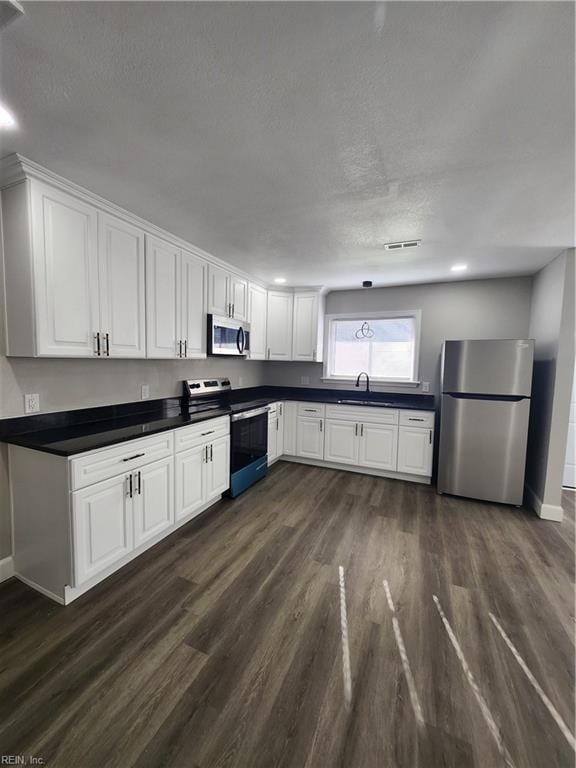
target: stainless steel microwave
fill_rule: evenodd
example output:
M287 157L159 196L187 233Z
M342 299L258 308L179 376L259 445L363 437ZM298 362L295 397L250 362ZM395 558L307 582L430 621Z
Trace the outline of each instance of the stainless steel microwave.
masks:
M246 356L249 352L250 346L250 328L249 323L229 318L208 314L208 355Z

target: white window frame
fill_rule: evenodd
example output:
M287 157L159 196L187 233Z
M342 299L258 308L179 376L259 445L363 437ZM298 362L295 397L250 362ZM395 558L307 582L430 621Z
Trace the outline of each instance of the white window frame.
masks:
M399 386L415 387L419 385L421 326L421 310L414 310L388 311L361 313L342 313L326 315L325 320L325 332L324 345L325 353L322 380L335 383L347 383L356 381L356 377L340 376L332 375L330 371L332 356L331 342L332 332L332 325L335 321L348 320L356 320L360 322L372 319L387 319L411 317L415 322L415 346L413 370L411 379L401 379L370 376L370 383L386 385L393 384Z

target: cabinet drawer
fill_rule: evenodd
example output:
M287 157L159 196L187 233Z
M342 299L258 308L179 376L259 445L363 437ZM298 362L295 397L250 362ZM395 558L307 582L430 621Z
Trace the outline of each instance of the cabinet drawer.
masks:
M397 409L362 406L336 405L328 405L326 408L326 417L333 419L341 419L363 423L389 424L394 425L398 424L399 413Z
M307 417L324 417L324 413L325 407L323 404L311 403L298 403L298 416Z
M172 455L174 450L174 434L171 430L157 435L142 439L125 442L115 446L87 454L71 460L71 480L72 490L76 490L100 481L105 480L130 471L144 465Z
M228 435L230 431L230 420L228 416L224 416L218 418L205 421L186 427L180 428L175 431L175 449L176 453L211 441L217 438Z
M435 413L432 411L408 410L400 410L400 425L427 428L434 428Z
M280 403L274 402L276 403L270 403L268 406L269 412L269 416L271 416L275 417L279 411L280 407Z

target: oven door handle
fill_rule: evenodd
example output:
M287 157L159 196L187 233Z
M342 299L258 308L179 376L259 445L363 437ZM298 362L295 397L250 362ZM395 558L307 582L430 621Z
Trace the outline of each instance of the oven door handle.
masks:
M250 418L265 414L269 412L269 407L265 406L260 408L247 411L232 415L230 420L233 422Z

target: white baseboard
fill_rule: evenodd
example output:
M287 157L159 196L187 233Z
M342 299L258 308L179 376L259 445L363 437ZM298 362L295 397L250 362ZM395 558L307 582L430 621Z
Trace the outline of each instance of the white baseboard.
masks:
M277 458L284 461L331 469L333 469L379 477L401 480L410 482L431 485L431 477L391 471L375 469L353 465L349 465L333 462L289 455L285 454Z
M40 593L49 598L62 605L64 605L64 599L58 595L38 584L32 580L25 577L20 574L16 573L15 575L18 580Z
M10 556L0 560L0 582L1 582L13 576L14 576L14 565L13 558L14 557Z
M528 503L541 519L558 522L562 522L563 518L563 511L560 506L552 505L543 503L539 497L530 486L526 485L525 487L527 500Z

